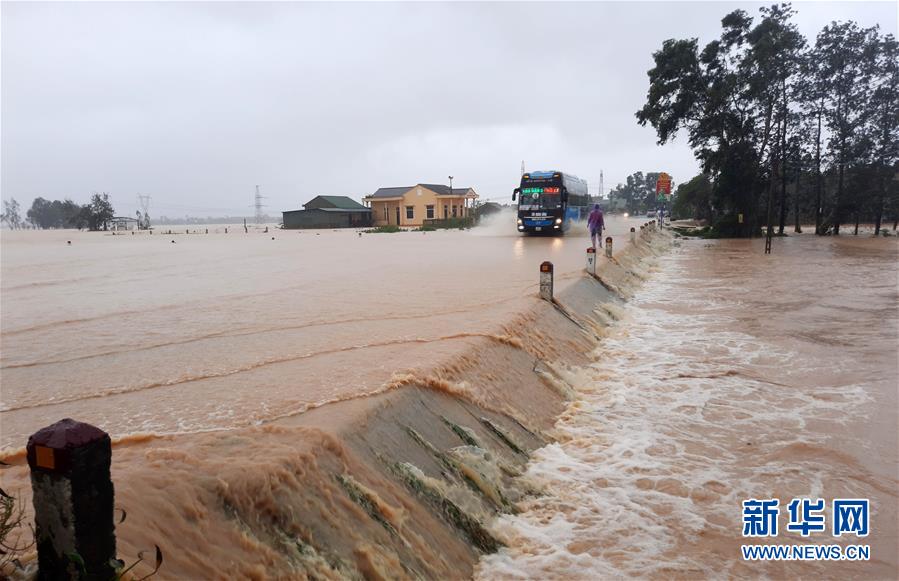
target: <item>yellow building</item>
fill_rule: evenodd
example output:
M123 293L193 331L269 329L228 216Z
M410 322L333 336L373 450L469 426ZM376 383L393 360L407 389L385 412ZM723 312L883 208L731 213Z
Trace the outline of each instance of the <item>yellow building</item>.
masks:
M395 225L403 227L421 226L427 221L468 217L472 207L478 196L472 188L450 188L446 185L426 184L419 184L409 187L398 187L380 188L372 194L364 198L363 202L372 209L372 218L374 226Z

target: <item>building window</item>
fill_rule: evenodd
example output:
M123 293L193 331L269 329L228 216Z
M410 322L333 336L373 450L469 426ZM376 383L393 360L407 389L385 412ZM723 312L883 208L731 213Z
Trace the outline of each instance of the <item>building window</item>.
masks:
M414 206L406 206L406 220L410 220L414 219Z
M389 225L389 211L387 206L385 203L384 210L384 219Z
M457 217L457 207L458 206L454 205L452 207L452 216L453 218Z
M448 206L446 205L443 206L444 214L444 219L446 219L449 217L448 214Z
M435 206L433 205L427 205L426 208L426 215L427 219L434 219L435 217Z

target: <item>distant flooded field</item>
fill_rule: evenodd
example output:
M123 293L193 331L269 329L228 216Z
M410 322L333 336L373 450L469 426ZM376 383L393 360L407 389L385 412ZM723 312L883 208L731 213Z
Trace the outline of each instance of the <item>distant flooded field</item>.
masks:
M478 579L517 578L596 579L634 576L656 578L794 578L801 577L895 579L897 574L897 505L899 501L899 401L897 240L847 236L825 238L803 235L774 240L773 255L764 256L761 241L687 241L658 260L655 271L596 349L593 364L579 370L575 381L577 396L555 426L556 442L534 453L526 477L542 494L523 502L521 514L501 516L492 529L509 547L482 559ZM764 542L780 544L870 544L869 562L744 562L739 545L759 541L742 538L741 501L752 498L780 498L780 535ZM872 503L870 535L832 537L832 498L868 498ZM788 502L794 498L826 498L827 531L806 537L786 531Z
M188 432L254 425L333 401L381 390L397 372L424 367L457 350L464 342L495 331L536 294L539 263L553 260L559 288L582 275L587 232L575 231L561 238L524 238L515 231L514 216L505 213L492 223L472 230L360 235L356 230L245 230L239 225L200 226L160 226L152 236L66 231L2 231L2 318L0 322L2 393L0 447L22 448L30 433L64 416L96 424L116 436L138 433ZM610 232L622 244L628 230L644 220L609 219Z

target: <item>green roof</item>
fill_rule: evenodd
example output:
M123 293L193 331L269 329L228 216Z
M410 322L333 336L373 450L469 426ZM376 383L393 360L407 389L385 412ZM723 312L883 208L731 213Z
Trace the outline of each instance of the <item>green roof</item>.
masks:
M303 206L308 209L315 208L332 208L352 210L365 209L365 207L354 200L346 196L317 196Z

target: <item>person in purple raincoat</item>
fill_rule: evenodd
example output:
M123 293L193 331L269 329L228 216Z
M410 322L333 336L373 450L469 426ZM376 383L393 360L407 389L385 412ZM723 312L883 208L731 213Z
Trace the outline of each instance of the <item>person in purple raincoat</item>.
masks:
M599 204L595 204L593 209L588 216L588 226L590 233L593 248L602 247L602 232L604 228L604 216Z

